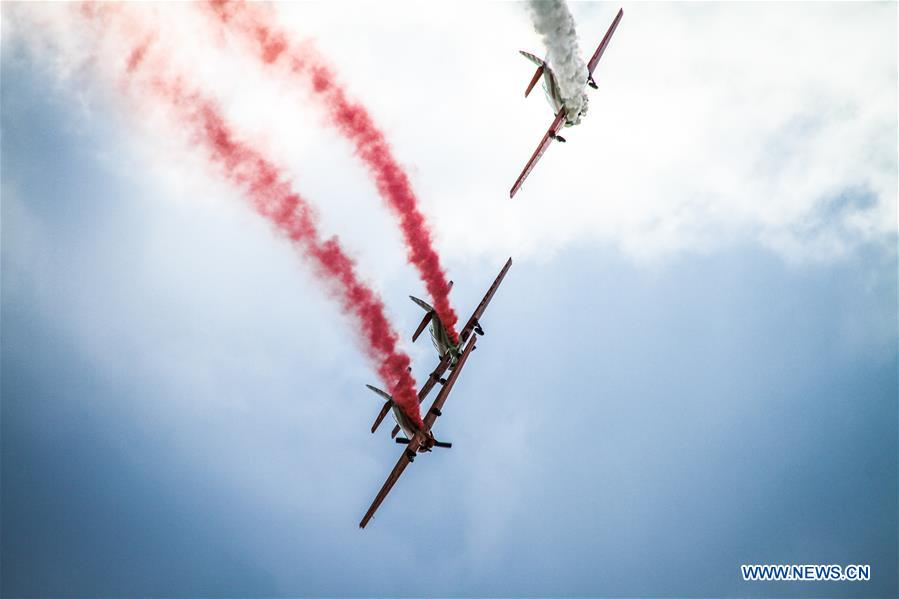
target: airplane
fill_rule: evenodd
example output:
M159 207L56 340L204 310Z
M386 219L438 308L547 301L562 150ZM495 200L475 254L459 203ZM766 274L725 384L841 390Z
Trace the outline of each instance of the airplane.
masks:
M462 342L454 343L449 333L442 323L434 308L426 302L410 294L409 298L426 312L412 337L414 343L428 324L431 340L441 359L449 353L451 359L450 368L454 367L461 353ZM476 332L483 334L482 329L476 324ZM452 286L452 281L450 281L450 289Z
M418 395L421 404L430 391L438 382L443 386L423 419L424 427L419 427L406 416L389 394L371 385L366 386L386 401L372 427L372 434L377 429L387 412L391 410L398 424L391 435L396 442L407 446L360 523L360 529L365 527L407 466L414 461L417 454L431 451L434 447L443 448L451 448L453 444L436 440L431 430L438 417L442 415L442 408L469 355L474 351L477 337L484 334L478 322L512 264L510 257L459 335L460 340L458 346L465 346L457 355L449 351L443 354L437 367L424 384ZM429 314L435 338L443 326L435 314ZM453 363L451 375L445 380L441 376ZM405 433L406 437L395 437L399 429ZM420 326L418 331L419 335L424 326Z
M410 294L410 299L425 311L423 318L413 334L412 338L413 344L427 325L432 342L441 360L449 355L449 368L454 369L462 352L463 343L472 330L476 333L483 336L484 332L477 319L477 315L473 316L460 334L458 342L453 342L452 338L433 307L426 302ZM453 284L451 280L449 284L450 290Z
M425 314L412 337L413 344L427 325L434 346L440 358L440 362L435 370L429 375L428 379L419 394L419 403L422 403L427 395L436 383L446 384L446 380L440 377L448 369L453 370L456 366L463 350L463 345L472 332L482 336L486 334L478 321L512 263L510 258L477 308L460 333L458 343L453 342L451 336L437 314L436 310L425 301L410 295L410 299L425 310ZM402 426L398 423L392 430L391 436L395 438ZM389 408L386 402L379 416L383 418ZM451 280L449 284L450 290L453 284Z
M582 115L569 115L565 108L561 90L551 67L547 62L528 52L519 51L525 57L538 65L536 71L525 91L526 98L542 75L544 82L544 89L547 99L551 106L555 117L540 143L510 190L510 198L513 198L537 163L553 141L565 142L566 140L558 134L563 126L568 127L578 123ZM605 35L587 65L589 75L584 83L594 89L599 89L592 75L623 15L623 9L620 9Z

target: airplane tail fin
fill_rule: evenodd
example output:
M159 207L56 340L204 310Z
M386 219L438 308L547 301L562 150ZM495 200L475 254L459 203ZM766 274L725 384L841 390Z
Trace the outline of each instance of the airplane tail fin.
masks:
M374 433L377 429L389 411L393 404L393 398L387 393L378 388L371 385L365 385L372 391L386 400L375 420L371 428L371 432Z
M419 325L412 336L412 341L415 342L430 321L434 313L434 309L426 302L410 295L410 299L427 312L423 317Z
M538 65L536 70L525 91L525 97L527 97L541 77L545 67L545 62L532 54L522 51L519 52L532 62Z

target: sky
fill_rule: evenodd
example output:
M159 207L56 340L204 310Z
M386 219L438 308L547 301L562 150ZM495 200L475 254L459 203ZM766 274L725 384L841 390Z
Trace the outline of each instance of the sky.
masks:
M515 262L482 321L484 332L434 431L454 446L416 459L364 532L357 523L401 451L384 430L368 432L381 403L363 385L378 382L355 327L303 258L251 209L157 104L115 78L125 61L66 5L2 3L0 117L2 284L0 288L0 593L4 596L896 596L899 465L897 394L897 84L895 4L625 4L622 21L597 71L588 115L550 149L512 202L507 191L553 116L539 94L522 97L533 68L516 50L543 51L524 4L278 4L277 20L296 40L313 40L354 97L367 106L406 168L453 286L453 306L465 319L509 255ZM192 6L147 4L134 8L172 52L170 67L215 99L240 133L260 145L318 211L322 230L340 237L367 282L380 294L420 382L437 362L428 340L410 341L422 313L406 296L424 294L395 224L363 167L303 86L259 67L236 42L211 30ZM872 580L854 583L743 582L738 568L745 563L871 564ZM591 53L620 5L573 3L581 47Z

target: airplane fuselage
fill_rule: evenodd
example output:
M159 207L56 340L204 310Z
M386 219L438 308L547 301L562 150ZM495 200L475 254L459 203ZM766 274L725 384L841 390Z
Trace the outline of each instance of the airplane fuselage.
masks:
M432 317L429 327L429 331L432 342L442 360L449 352L452 358L449 367L454 368L461 354L460 344L454 343L446 329L439 318L435 313Z
M543 71L543 83L542 87L544 91L545 96L553 111L554 115L558 115L559 111L564 109L564 100L562 97L561 90L554 73L549 65L545 63ZM566 125L570 124L566 120Z
M407 446L407 452L409 452L410 459L414 459L416 453L430 452L437 442L432 433L428 431L421 429L414 425L395 403L392 409L394 418L409 442Z
M560 111L566 110L564 106L565 100L562 95L561 89L554 73L549 65L545 63L543 73L543 83L542 87L546 98L552 109L554 115L558 115ZM564 126L569 127L573 126L576 122L566 112L566 116Z
M397 424L409 440L414 438L415 434L420 430L408 417L396 403L393 403L391 411L394 418Z
M426 316L427 320L423 320L413 336L414 342L427 321L430 336L433 344L441 360L443 360L448 353L451 357L450 368L454 368L461 354L461 343L454 343L452 338L440 318L437 312L430 304L414 296L410 296L411 300L418 305L428 313Z

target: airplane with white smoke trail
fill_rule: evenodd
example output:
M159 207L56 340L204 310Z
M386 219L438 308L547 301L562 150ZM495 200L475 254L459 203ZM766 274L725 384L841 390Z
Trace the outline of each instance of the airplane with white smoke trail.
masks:
M423 331L425 325L429 322L432 339L441 359L436 369L431 373L419 392L419 403L423 402L432 388L438 383L443 386L423 420L424 427L418 427L396 403L391 395L371 385L366 387L386 400L371 429L372 434L376 431L388 411L392 412L397 423L391 434L398 443L408 445L360 523L360 528L364 528L405 469L419 453L430 452L434 447L450 448L452 444L436 440L431 430L438 417L442 415L442 408L468 357L474 349L477 337L485 334L478 322L512 264L510 257L459 335L459 342L455 343L432 307L425 302L413 297L414 301L428 312L415 333L413 340ZM452 371L447 380L441 377L448 368ZM407 437L395 437L401 429Z
M549 103L553 110L555 117L536 150L527 163L510 191L510 199L514 196L539 160L553 141L566 142L558 133L563 126L568 127L578 124L586 109L585 106L580 113L574 114L566 107L569 99L564 95L557 76L554 72L552 66L545 60L525 51L519 51L523 56L537 65L536 71L525 91L526 98L542 76L544 92ZM596 67L623 15L623 9L620 9L605 35L587 65L587 77L583 83L583 87L589 86L594 89L598 88L593 76Z

